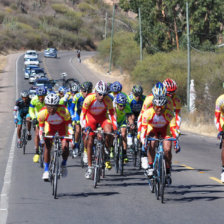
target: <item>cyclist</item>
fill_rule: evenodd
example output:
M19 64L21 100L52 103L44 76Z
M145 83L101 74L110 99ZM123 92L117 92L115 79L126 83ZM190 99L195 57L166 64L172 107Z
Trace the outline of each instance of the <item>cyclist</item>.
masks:
M66 92L66 91L65 87L61 86L58 88L58 94L57 94L61 100L63 98Z
M22 146L21 138L22 122L24 117L26 117L27 123L27 127L28 131L27 138L29 140L31 140L31 122L29 122L30 120L29 109L30 102L29 93L28 91L22 91L20 95L21 95L21 98L18 99L15 104L14 109L14 123L18 125L17 128L17 135L18 139L17 144L17 148L21 148Z
M87 141L85 145L87 144L88 164L88 168L85 177L89 180L92 176L92 151L93 143L94 137L93 139L94 133L92 131L96 130L98 124L100 124L104 131L108 133L112 133L112 125L114 130L117 130L116 116L115 115L113 105L111 98L107 94L107 86L105 82L101 80L96 84L95 89L95 93L89 94L85 99L83 103L82 111L80 116L80 120L81 126L90 132ZM105 145L108 150L111 145L111 136L107 135L105 137ZM107 169L111 169L111 165L108 160L105 164ZM107 111L109 112L110 118L109 120ZM84 155L85 157L85 152Z
M155 138L161 137L166 139L172 137L177 138L178 134L175 123L173 112L167 106L167 98L164 96L153 96L153 106L145 111L143 114L142 122L141 139L143 146L146 140L146 136L157 137ZM164 150L166 165L166 170L167 178L166 176L167 183L171 184L171 162L172 158L171 147L172 146L171 141L164 141L163 146L164 146ZM146 169L146 173L149 177L153 175L153 163L155 155L155 141L151 141L149 149L147 153L148 157L148 167L142 167Z
M167 96L171 98L172 99L174 112L176 123L176 128L179 132L180 131L181 117L180 118L181 105L181 101L180 99L175 92L176 92L177 88L176 82L174 80L167 78L169 79L164 80L163 84L166 88L167 92Z
M134 127L134 117L132 116L133 114L129 104L127 98L123 93L119 93L116 97L116 106L115 108L117 120L117 125L119 129L120 127L122 138L123 136L123 140L124 158L124 163L126 163L128 162L127 151L127 135L126 137L127 129L127 119L130 126L130 127Z
M141 111L141 109L143 105L145 98L145 96L143 94L143 90L142 86L138 85L134 85L132 89L132 93L128 96L128 100L132 111L134 116L134 119L137 119Z
M78 49L77 52L77 58L80 63L81 63L81 50Z
M37 115L39 111L43 108L45 104L44 103L44 99L47 93L47 92L46 88L42 87L40 87L36 89L36 96L33 97L30 103L29 109L29 113L35 127L35 136L34 140L35 146L35 154L33 158L33 160L36 164L39 160L39 128L37 120Z
M69 128L69 124L71 127L71 120L70 115L66 107L62 105L59 105L59 100L60 100L58 95L53 93L51 93L46 96L44 101L46 106L42 108L38 114L39 130L40 141L42 144L45 143L44 158L44 172L42 177L45 181L49 179L49 172L50 154L52 143L52 139L48 139L46 138L44 141L44 134L47 136L47 135L54 136L58 131L59 136L67 136L72 133L68 133ZM63 160L61 164L62 172L62 176L66 176L67 174L67 169L66 165L68 156L69 154L69 144L68 140L63 139L62 142L62 156Z
M121 93L122 89L122 84L120 82L116 81L115 82L111 84L110 89L110 96L114 97L113 98L113 105L115 108L116 104L116 98L117 94ZM123 92L122 93L127 97L127 94Z
M88 94L92 92L92 86L93 88L92 82L87 82L89 81L82 83L80 86L80 92L76 94L73 98L73 100L71 106L71 115L73 123L73 124L75 127L75 138L73 154L74 157L77 157L79 150L79 140L81 132L80 120L80 116L84 99L86 98Z
M215 108L215 123L216 127L219 132L217 136L218 140L219 139L223 136L224 132L224 93L217 98ZM224 182L224 141L223 139L222 144L221 159L222 163L221 180L223 184Z
M144 102L140 113L138 119L138 124L137 122L138 128L138 136L140 135L142 126L142 116L145 111L149 108L153 106L153 105L152 101L154 96L166 96L166 89L164 85L160 82L159 82L155 84L152 89L152 93L150 94L146 97ZM168 104L172 105L172 102L170 98L168 101Z

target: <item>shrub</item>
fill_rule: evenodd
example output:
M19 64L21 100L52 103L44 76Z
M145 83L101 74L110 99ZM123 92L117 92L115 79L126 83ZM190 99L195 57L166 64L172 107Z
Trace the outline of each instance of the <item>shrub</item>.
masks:
M56 13L65 14L69 11L69 7L68 6L64 4L61 4L57 3L59 4L55 3L57 4L52 4L51 6L55 11Z

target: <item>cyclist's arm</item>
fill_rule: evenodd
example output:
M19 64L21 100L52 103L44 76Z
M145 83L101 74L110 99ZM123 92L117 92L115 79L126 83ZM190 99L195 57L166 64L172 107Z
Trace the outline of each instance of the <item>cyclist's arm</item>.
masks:
M13 112L14 116L14 119L17 119L18 115L18 111L19 107L15 105L14 108Z
M32 120L36 118L35 110L35 106L32 102L32 100L29 107L29 113Z
M113 103L110 97L108 95L106 99L105 97L105 102L107 106L107 108L109 112L110 117L112 122L113 129L114 131L117 130L117 122L115 110L113 106Z

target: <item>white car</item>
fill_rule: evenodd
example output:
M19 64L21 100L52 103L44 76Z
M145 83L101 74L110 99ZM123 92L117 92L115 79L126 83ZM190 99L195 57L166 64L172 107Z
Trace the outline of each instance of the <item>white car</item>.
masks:
M38 56L36 51L34 50L30 50L26 51L26 52L24 56L24 60L28 58L34 59L38 59Z
M26 66L31 65L35 65L39 66L40 62L36 59L26 58L24 62L25 67Z

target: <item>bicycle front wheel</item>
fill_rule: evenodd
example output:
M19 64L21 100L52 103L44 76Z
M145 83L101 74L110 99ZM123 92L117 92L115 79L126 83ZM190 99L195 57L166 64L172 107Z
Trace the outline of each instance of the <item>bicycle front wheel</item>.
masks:
M156 199L159 200L160 190L160 186L159 171L159 163L158 158L155 163L154 172L154 187Z
M55 170L53 177L54 178L53 181L53 191L54 199L58 198L57 197L57 188L58 182L59 168L59 163L58 156L56 156L55 161L55 168L54 172Z
M160 195L161 203L164 203L164 197L165 183L166 169L164 157L161 161L160 170Z

